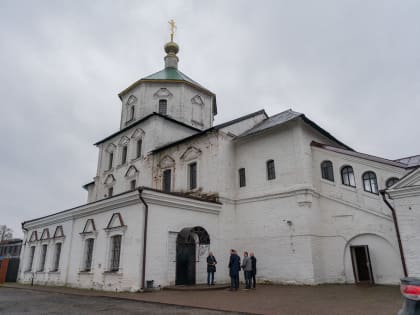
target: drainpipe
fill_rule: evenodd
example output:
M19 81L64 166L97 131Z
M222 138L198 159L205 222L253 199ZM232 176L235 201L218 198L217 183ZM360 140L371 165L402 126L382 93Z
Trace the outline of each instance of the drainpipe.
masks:
M145 285L146 279L145 281L146 265L147 250L146 252L147 246L147 240L148 220L148 215L149 207L148 205L142 196L143 188L139 188L138 190L139 194L139 198L143 204L145 208L144 215L144 219L143 240L143 251L142 272L142 283L141 281L142 288L140 289L144 289L146 287Z
M395 228L396 232L401 259L404 275L406 277L408 276L405 259L404 253L401 240L399 228L396 214L395 210L392 206L388 201L385 196L386 193L385 190L381 190L380 192L382 196L382 198L385 203L389 208L391 211ZM388 193L388 197L390 198L389 195Z

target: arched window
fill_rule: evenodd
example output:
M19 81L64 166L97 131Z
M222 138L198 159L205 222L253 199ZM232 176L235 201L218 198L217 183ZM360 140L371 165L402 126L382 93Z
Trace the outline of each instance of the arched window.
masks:
M167 113L167 100L163 99L160 99L159 102L159 106L158 110L159 114L166 115Z
M330 181L334 181L333 166L333 165L331 161L325 161L321 163L321 168L322 178Z
M128 117L127 122L134 120L135 108L134 106L130 106L129 108L129 112L127 116Z
M378 194L378 187L376 175L374 172L370 171L366 172L362 176L364 188L365 191L373 193Z
M395 177L393 177L389 178L386 182L386 186L387 188L393 185L397 182L399 181L399 179Z
M121 246L121 242L122 236L120 235L116 235L111 237L111 255L110 260L111 258L110 265L110 271L115 272L119 270L120 266L120 258Z
M275 167L274 160L269 160L266 162L267 174L267 179L270 180L274 179L276 178L275 171Z
M93 238L90 238L85 241L85 249L83 267L83 271L89 272L90 270L91 272L92 261L93 256L94 240Z
M342 184L347 186L356 187L355 183L355 179L353 169L351 166L344 166L341 170Z

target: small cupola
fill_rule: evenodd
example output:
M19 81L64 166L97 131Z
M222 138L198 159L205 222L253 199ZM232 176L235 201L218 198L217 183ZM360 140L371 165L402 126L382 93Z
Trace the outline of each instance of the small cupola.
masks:
M169 22L169 23L171 27L171 41L165 44L164 49L167 55L164 58L165 64L165 68L173 68L177 69L178 67L178 63L179 59L176 55L179 51L179 46L173 40L176 27L175 23L173 19L172 18Z

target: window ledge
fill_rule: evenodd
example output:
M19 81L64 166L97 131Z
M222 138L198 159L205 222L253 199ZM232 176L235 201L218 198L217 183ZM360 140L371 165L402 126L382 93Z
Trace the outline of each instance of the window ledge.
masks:
M103 171L104 176L106 174L112 173L114 171L114 167L111 168Z
M60 270L53 270L55 271L50 271L47 273L52 274L58 274L59 275L61 273Z
M363 195L371 199L379 199L379 194L371 192L370 192L363 190Z
M355 194L357 190L356 187L352 186L347 186L349 185L342 184L341 186L342 188L347 190L350 191L355 192Z
M80 271L79 270L78 275L93 275L93 272L91 271Z
M137 157L131 160L130 163L136 162L142 160L142 156L138 157Z
M128 163L126 162L123 164L121 164L116 167L117 170L123 167L128 165Z
M122 270L117 270L119 271L105 271L104 270L103 275L116 276L121 276L123 275L121 271Z
M335 181L331 181L326 179L321 178L321 182L332 186L336 186L336 182Z
M39 271L34 272L37 274L44 274L48 272L41 270Z

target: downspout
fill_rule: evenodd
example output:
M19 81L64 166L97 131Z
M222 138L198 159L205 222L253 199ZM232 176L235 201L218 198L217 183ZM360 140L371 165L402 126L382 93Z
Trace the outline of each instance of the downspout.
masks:
M405 277L409 276L408 275L407 271L405 258L401 240L399 228L396 214L395 210L391 204L388 201L385 196L386 193L385 190L381 190L380 192L385 203L387 205L391 211L395 228L397 237L400 255L404 274Z
M143 239L143 249L142 270L142 280L141 285L142 285L141 289L145 290L145 281L146 283L145 276L146 270L147 244L147 240L148 220L148 215L149 207L148 205L142 196L143 188L139 188L138 190L139 194L139 198L143 204L145 208L144 214L144 218Z

